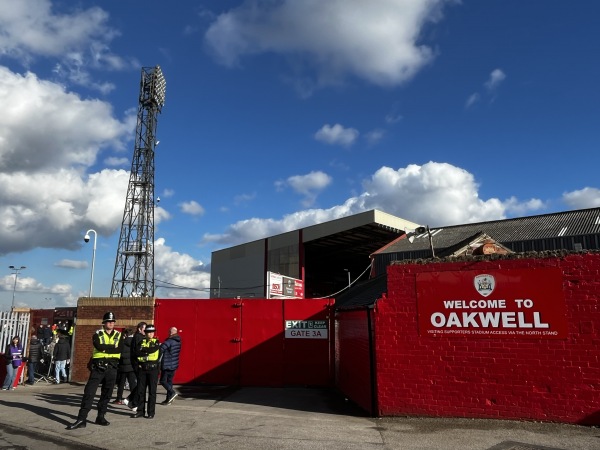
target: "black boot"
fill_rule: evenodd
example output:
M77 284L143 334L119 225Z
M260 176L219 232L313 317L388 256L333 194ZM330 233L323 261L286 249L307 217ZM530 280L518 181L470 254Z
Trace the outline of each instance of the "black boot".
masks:
M98 415L98 417L96 419L95 423L99 425L106 426L110 425L110 421L109 423L105 418L104 415Z
M131 418L143 418L145 414L141 411L137 411L136 413L131 416Z
M79 419L72 424L71 424L66 427L67 430L72 430L80 428L85 428L86 426L86 420L81 420Z

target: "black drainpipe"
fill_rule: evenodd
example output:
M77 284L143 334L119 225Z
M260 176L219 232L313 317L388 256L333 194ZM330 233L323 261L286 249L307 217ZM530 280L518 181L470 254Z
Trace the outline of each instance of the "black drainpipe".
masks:
M370 385L371 395L371 417L378 417L377 385L376 379L377 377L376 368L375 339L372 318L372 314L374 310L374 304L366 307L369 342L370 375L371 381Z

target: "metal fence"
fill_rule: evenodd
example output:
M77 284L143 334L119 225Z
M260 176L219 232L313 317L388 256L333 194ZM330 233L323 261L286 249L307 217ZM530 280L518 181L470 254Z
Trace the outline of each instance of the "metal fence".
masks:
M10 343L14 336L19 336L19 337L26 353L29 341L30 319L30 312L9 311L11 312L0 311L0 323L1 327L0 332L0 353L4 353L6 348ZM21 372L21 378L22 378L24 372ZM23 380L19 380L20 383Z

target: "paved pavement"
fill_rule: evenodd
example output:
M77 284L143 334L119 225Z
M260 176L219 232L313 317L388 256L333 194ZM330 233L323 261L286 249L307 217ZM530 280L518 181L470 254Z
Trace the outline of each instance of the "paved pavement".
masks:
M64 428L76 419L84 384L65 384L55 385L38 383L34 386L21 386L13 391L0 391L0 448L43 449L111 449L136 447L152 449L176 448L195 449L269 449L386 450L398 449L409 450L437 449L484 450L536 450L541 449L600 450L600 428L547 423L461 419L393 418L377 419L366 417L348 402L327 390L294 388L278 389L270 388L178 387L179 397L169 406L158 405L155 419L130 418L132 412L125 406L111 405L106 418L112 423L109 427L95 425L96 410L91 411L86 429L68 431ZM159 402L164 399L164 390L159 386Z

